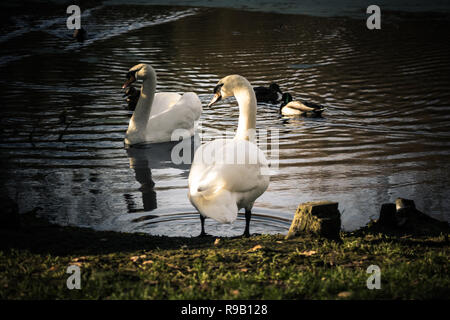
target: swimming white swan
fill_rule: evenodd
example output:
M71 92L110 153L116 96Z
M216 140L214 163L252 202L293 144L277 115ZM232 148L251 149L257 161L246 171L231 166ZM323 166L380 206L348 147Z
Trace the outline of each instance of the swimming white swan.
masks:
M244 77L237 75L230 75L220 80L214 91L214 96L208 106L212 105L223 98L234 96L239 104L239 121L236 136L232 139L218 139L202 145L195 153L188 180L189 187L188 196L194 207L199 211L201 222L201 236L206 234L204 228L204 219L208 217L222 223L231 223L236 219L239 209L245 208L246 226L244 236L250 236L249 226L251 215L251 210L256 199L265 192L269 184L268 163L263 152L253 143L256 125L256 97L251 85Z
M155 94L156 82L157 82L156 73L150 65L144 64L139 64L132 67L127 74L127 80L122 88L126 88L137 80L142 79L143 82L138 102L129 123L125 138L125 143L131 145L141 143L152 143L167 142L172 140L172 133L176 134L176 139L181 138L187 138L191 136L195 133L195 123L199 118L202 112L202 108L200 100L196 94L192 92L187 92L182 95L170 92L161 92Z

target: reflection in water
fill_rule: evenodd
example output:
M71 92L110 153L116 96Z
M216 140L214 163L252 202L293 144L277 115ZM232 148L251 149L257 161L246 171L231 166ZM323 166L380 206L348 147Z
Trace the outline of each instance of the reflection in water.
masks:
M146 212L151 211L157 208L157 194L154 188L155 183L152 177L152 169L174 169L181 170L181 176L187 179L191 162L199 140L198 134L188 139L181 141L129 146L126 149L130 164L130 168L134 169L136 180L140 185L139 189L142 194L143 209L137 209L132 197L126 193L124 196L127 203L128 211L133 213L142 211ZM148 215L132 220L135 222L147 220L152 217L159 217L156 215Z
M157 208L156 192L153 190L155 184L152 179L151 173L151 169L146 166L141 168L139 167L132 167L135 171L135 175L136 179L141 185L140 189L138 189L142 192L143 210L146 211L150 211ZM127 203L128 212L138 212L142 210L137 209L132 197L128 194L124 194L124 197Z

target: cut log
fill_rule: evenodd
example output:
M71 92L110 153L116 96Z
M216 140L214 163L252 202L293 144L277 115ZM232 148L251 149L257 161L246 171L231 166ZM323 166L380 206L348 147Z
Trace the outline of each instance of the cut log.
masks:
M408 230L418 234L428 235L441 233L448 234L449 230L449 226L447 222L438 220L416 209L414 201L412 200L401 198L396 198L396 218L397 226L404 230Z
M397 198L395 204L391 203L386 203L382 205L379 219L371 227L379 228L377 230L381 232L390 232L428 236L441 234L447 235L450 229L448 223L444 221L440 221L422 212L417 209L413 200L401 198Z
M397 198L396 201L396 216L397 226L401 227L405 225L408 220L409 219L414 216L417 218L423 214L419 212L416 209L414 201L412 200L401 198Z
M289 239L302 234L311 234L331 239L340 239L341 221L337 202L325 201L318 202L309 202L301 204L298 207L293 220L286 239Z
M392 203L384 203L386 204L382 204L380 212L379 221L380 225L392 227L396 226L396 205Z

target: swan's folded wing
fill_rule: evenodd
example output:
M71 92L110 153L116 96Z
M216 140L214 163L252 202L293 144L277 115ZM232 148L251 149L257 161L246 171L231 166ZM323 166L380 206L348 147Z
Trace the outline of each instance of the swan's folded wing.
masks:
M180 94L171 92L159 92L155 94L152 106L150 117L157 115L163 112L165 112L171 109L182 97Z
M186 138L191 136L195 133L196 117L197 115L187 103L188 101L181 96L175 93L158 93L156 98L153 103L152 108L156 107L159 112L151 110L147 133L147 139L154 141L164 141L177 140L180 138ZM168 104L165 107L159 104L163 102ZM201 108L200 100L198 102Z
M201 102L198 96L193 92L188 92L184 93L180 100L179 99L178 104L182 105L185 108L189 108L193 114L195 120L198 120L202 112L202 107Z
M202 109L200 100L196 94L192 93L186 93L181 96L177 94L176 95L180 98L175 101L176 97L174 95L171 101L170 98L169 93L163 93L166 94L165 103L169 103L176 102L167 107L159 113L155 113L151 112L151 118L154 116L162 120L163 123L169 123L173 129L191 129L194 127L194 123L200 116ZM155 103L152 105L155 106Z
M268 164L263 152L255 145L244 140L234 140L218 139L204 145L197 150L192 166L189 181L196 181L196 191L201 192L212 192L221 188L234 192L248 192L259 187L267 188L268 182L268 177L263 170L268 168Z

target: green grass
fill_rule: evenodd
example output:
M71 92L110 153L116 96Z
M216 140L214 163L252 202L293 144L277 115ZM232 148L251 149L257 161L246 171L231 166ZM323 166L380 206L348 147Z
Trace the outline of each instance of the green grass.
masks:
M109 232L98 232L88 229L56 226L43 223L28 222L18 230L0 230L0 299L432 299L448 299L450 293L449 260L449 243L445 236L421 237L388 235L366 231L351 233L342 233L342 243L305 236L289 240L280 235L259 235L248 238L221 238L219 244L215 244L216 237L194 238L183 238L155 237L142 234L129 234ZM81 290L70 290L66 288L67 267L73 264L79 265L81 270ZM381 289L369 290L365 284L370 275L366 273L367 267L374 264L381 268Z

